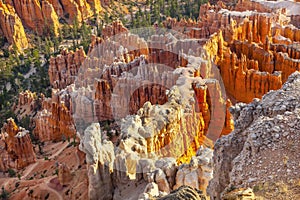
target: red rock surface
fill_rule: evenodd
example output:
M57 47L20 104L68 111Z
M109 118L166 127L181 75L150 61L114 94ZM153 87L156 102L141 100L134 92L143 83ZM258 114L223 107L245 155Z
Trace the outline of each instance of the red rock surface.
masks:
M103 38L106 39L112 36L117 35L121 33L128 32L128 29L124 27L123 23L120 21L119 20L112 22L112 23L105 26L102 31Z
M72 179L72 177L69 167L65 164L60 164L58 170L58 177L59 183L63 186L68 185Z
M62 50L62 52L56 57L51 57L50 60L50 64L48 72L50 81L50 83L54 89L62 89L69 85L73 83L75 79L79 69L83 61L85 60L86 56L84 51L83 48L79 48L81 49L77 49L74 53L73 51L68 52L68 50Z
M48 30L49 29L47 28L52 26L55 34L58 34L58 17L52 5L46 0L39 1L33 0L17 1L19 0L9 0L8 2L11 6L15 8L17 15L21 18L24 25L24 26L29 28L37 33L41 35L44 33L44 30Z
M279 16L282 12L272 15L256 13L250 15L244 19L243 12L239 14L234 14L228 15L229 12L222 10L217 6L208 8L216 10L213 12L205 12L208 6L202 6L201 9L204 15L197 24L204 24L212 19L218 18L220 20L213 20L218 24L211 26L220 28L221 31L217 32L209 38L204 46L210 56L220 68L220 69L227 93L237 101L249 102L256 97L260 98L269 91L279 89L286 80L289 75L300 68L298 60L299 58L297 47L290 44L299 41L299 31L296 27L288 26L282 27ZM211 27L207 27L210 34L215 31ZM265 12L269 9L262 7L261 11ZM271 23L276 23L276 26L272 26ZM236 10L241 7L238 4ZM227 24L223 22L231 21ZM232 20L224 20L230 18Z
M17 169L21 169L36 161L36 157L31 140L30 136L28 131L23 128L17 126L11 117L3 126L1 130L1 138L0 142L1 146L0 154L1 158L0 163L0 171L5 171L11 168Z
M73 138L76 132L71 112L70 102L72 97L67 93L61 95L59 90L53 90L52 94L52 98L46 98L42 103L42 111L38 112L36 117L34 118L35 124L34 135L41 141L58 141L65 140L69 138Z

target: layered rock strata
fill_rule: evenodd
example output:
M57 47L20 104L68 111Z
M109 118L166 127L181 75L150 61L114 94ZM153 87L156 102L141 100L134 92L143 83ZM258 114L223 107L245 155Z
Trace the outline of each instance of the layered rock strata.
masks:
M50 60L50 64L48 72L49 76L50 83L54 89L62 89L73 83L77 75L79 69L86 57L86 55L82 47L81 49L76 49L75 53L74 51L67 52L69 51L65 49L56 57L51 57Z
M76 21L81 22L95 15L102 11L101 1L97 0L43 0L39 1L35 0L26 0L22 1L16 0L0 0L0 29L3 34L10 44L16 45L17 49L20 51L28 47L28 43L24 28L24 27L29 29L40 35L48 35L52 34L57 36L59 33L60 20L64 19L67 23L72 24Z
M24 29L22 22L20 18L16 13L14 7L8 4L4 4L2 0L0 2L0 31L10 44L14 44L16 46L17 50L22 50L28 47L28 42Z
M37 114L35 118L35 124L34 135L41 141L58 141L65 140L69 138L73 138L76 133L74 122L72 117L71 108L71 100L70 91L67 90L59 91L61 90L52 90L52 98L45 98L42 103L42 109ZM68 89L71 90L73 88Z
M39 1L33 0L18 1L16 0L10 0L6 2L16 10L16 14L20 17L24 26L29 28L37 33L41 35L45 33L44 30L49 30L50 26L53 30L53 33L57 35L59 26L58 17L52 5L46 0Z
M205 4L200 7L199 21L186 21L182 20L178 22L173 19L168 19L164 25L186 34L194 38L202 38L202 43L213 61L219 66L227 93L233 101L251 102L253 98L261 98L266 92L280 88L290 74L299 69L299 32L298 28L290 24L295 22L288 20L296 18L297 14L296 10L300 8L298 4L291 2L286 4L273 2L253 1L241 1L234 7L226 7L223 3L219 2L215 5Z
M129 153L120 148L130 148L130 146L123 146L128 144L130 139L133 143L133 138L128 139L119 147L114 147L113 143L103 138L98 124L91 124L85 131L81 138L80 149L85 152L87 161L89 178L89 199L96 199L128 198L143 199L147 199L164 195L169 193L172 189L180 186L180 184L187 184L194 188L206 187L203 181L207 182L210 178L212 174L211 167L211 159L212 150L207 148L200 149L197 155L189 165L177 166L175 158L162 158L158 160L140 157L143 146L140 146L140 150L136 149L140 153ZM194 182L189 182L189 177L193 177ZM207 173L208 177L202 175L202 173ZM180 182L181 179L184 183ZM179 175L177 171L180 171ZM176 180L174 178L176 174ZM181 190L182 188L177 189Z
M210 157L213 150L206 148L201 148L201 145L213 146L208 138L215 139L219 137L225 124L226 108L221 87L211 63L203 58L203 52L198 45L198 40L177 39L171 34L152 36L151 41L147 43L133 35L127 33L119 38L95 47L83 64L75 84L76 91L73 95L74 118L81 142L80 149L87 154L87 160L89 175L89 195L90 199L135 198L145 199L156 196L163 196L181 185L187 185L205 191L212 174ZM114 141L109 141L106 131L100 132L99 123L89 124L108 119L120 120L120 131ZM130 53L134 53L136 59L128 63L124 62L128 54L130 58ZM105 54L109 48L116 51L115 58ZM131 190L137 192L128 194ZM207 78L203 80L200 76Z
M299 49L296 44L299 42L298 34L299 30L291 25L282 27L283 22L280 16L282 13L278 11L278 17L266 13L250 12L230 12L223 9L216 13L224 18L228 18L228 24L217 25L222 29L211 36L204 46L215 61L215 63L219 66L227 93L237 101L250 102L254 97L261 98L267 91L279 89L286 80L289 75L295 71L299 70L299 57L298 53Z
M31 140L30 136L28 131L21 127L17 126L11 117L3 126L1 130L1 142L0 140L1 146L0 154L1 156L0 171L4 172L11 168L17 169L21 169L36 161L36 157Z
M38 97L38 95L28 90L24 91L19 93L18 101L18 104L17 104L13 106L13 110L19 120L20 120L25 117L33 117L37 112L39 108L39 102L43 100L43 95L40 96L42 97Z

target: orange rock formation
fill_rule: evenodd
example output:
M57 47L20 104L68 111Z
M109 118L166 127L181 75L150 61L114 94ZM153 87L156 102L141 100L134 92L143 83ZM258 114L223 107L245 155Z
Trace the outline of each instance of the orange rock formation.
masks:
M73 138L76 133L71 112L70 102L71 96L67 93L61 94L59 90L53 90L52 94L52 98L47 98L43 100L42 105L42 109L35 118L35 126L34 133L37 138L41 141L58 141L65 140L68 138Z
M17 126L11 117L4 125L1 130L1 138L0 142L1 146L0 155L1 155L0 166L0 171L5 171L10 168L21 169L36 161L36 157L31 140L30 136L28 131L23 128Z
M97 0L43 0L39 1L35 0L4 0L6 1L0 0L0 33L4 34L10 44L15 44L18 50L21 50L28 47L28 43L24 28L25 27L40 35L53 33L55 35L59 35L59 26L60 24L59 19L65 19L70 24L74 23L75 20L81 22L86 19L92 17L93 15L102 11L101 1Z
M19 0L9 0L8 2L11 6L15 8L17 15L21 18L24 25L24 26L29 28L37 33L41 35L45 33L44 31L46 30L50 31L49 28L53 28L54 34L58 35L58 25L59 27L58 17L52 5L46 0L39 1L33 0L17 1Z
M22 22L18 15L16 15L16 11L15 10L11 5L3 3L3 1L1 0L0 3L0 31L8 41L11 44L15 44L18 50L21 50L28 47L28 43Z
M68 50L62 50L61 54L56 57L51 57L50 60L50 64L48 72L50 81L50 83L54 89L61 89L73 83L80 67L86 56L84 51L83 48L81 48L74 51L68 52Z

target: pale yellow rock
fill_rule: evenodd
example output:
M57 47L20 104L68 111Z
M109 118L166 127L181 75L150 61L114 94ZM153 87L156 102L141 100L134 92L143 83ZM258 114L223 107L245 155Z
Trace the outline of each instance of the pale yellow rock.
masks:
M3 3L2 0L0 0L0 28L4 36L8 41L11 44L15 45L18 50L21 50L28 47L28 41L21 20L16 13L14 8L8 4Z

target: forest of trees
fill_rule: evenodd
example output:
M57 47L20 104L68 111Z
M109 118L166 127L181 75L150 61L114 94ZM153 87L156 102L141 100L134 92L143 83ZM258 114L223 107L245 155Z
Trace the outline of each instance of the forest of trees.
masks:
M131 21L129 25L132 28L138 28L152 25L155 23L159 24L163 21L168 17L177 18L175 19L190 18L195 20L198 18L200 7L203 4L209 2L206 0L180 0L182 1L174 0L146 0L145 6L141 6L136 2L131 2L129 5L129 10L131 17ZM139 8L134 14L134 8Z

